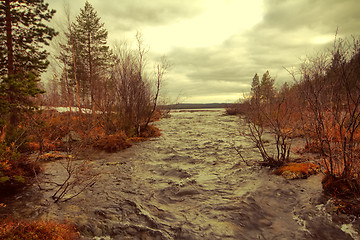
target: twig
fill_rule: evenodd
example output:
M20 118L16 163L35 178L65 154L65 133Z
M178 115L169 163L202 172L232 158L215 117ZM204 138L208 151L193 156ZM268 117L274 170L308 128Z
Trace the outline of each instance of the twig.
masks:
M234 143L231 144L232 146L238 154L243 162L247 165L245 166L251 166L245 159L242 155L242 153L241 149L243 149L243 148L240 144L240 149L236 147Z

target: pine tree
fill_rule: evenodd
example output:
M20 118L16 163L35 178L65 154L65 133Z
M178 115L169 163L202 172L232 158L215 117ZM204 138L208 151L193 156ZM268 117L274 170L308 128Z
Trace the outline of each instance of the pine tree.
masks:
M251 91L251 97L253 102L255 103L259 103L260 99L260 83L258 74L256 73L253 78L252 82Z
M76 22L72 24L72 32L74 40L74 46L76 66L77 70L76 71L77 78L81 89L83 99L85 102L90 101L90 106L94 111L95 104L99 97L99 91L98 90L104 82L105 71L109 64L109 48L107 45L107 40L108 32L104 27L104 23L100 22L101 18L97 14L97 13L88 1L86 1L85 5L76 19Z
M34 108L34 104L30 97L34 97L43 91L37 87L37 82L41 73L45 70L48 64L47 58L48 52L43 49L43 45L48 45L50 40L56 35L55 30L44 24L44 21L49 21L56 11L48 9L48 4L41 0L5 0L0 2L0 14L1 18L6 20L0 22L0 91L0 107L2 124L9 121L14 128L18 124L20 112Z
M260 86L261 92L261 96L263 100L267 101L271 101L275 94L274 85L274 79L272 79L269 73L269 71L266 71L263 75Z

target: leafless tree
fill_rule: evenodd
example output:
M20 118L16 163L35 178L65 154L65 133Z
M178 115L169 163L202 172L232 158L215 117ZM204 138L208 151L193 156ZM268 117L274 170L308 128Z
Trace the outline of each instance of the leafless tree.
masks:
M291 145L294 130L296 127L293 120L295 116L296 110L293 97L294 97L286 87L283 87L280 91L273 89L269 96L272 96L262 99L252 99L247 101L247 107L244 111L251 139L255 144L259 151L263 159L263 164L270 166L279 166L289 161ZM275 150L272 144L268 145L264 138L265 134L273 136L275 141Z
M358 159L360 155L359 143L360 125L360 73L359 69L360 63L360 45L358 40L353 37L353 41L335 38L333 49L316 57L308 58L301 68L301 79L296 79L300 86L301 93L305 100L307 108L307 116L311 125L312 135L315 139L323 159L324 166L329 174L335 177L350 179L355 178L359 173L359 168Z

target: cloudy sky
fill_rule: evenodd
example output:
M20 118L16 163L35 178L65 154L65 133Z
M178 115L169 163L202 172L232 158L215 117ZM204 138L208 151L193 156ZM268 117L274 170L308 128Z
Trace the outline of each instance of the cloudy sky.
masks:
M221 102L234 102L245 93L249 92L252 79L256 72L261 76L267 69L278 83L286 81L291 82L291 78L284 68L294 68L308 55L331 46L337 28L339 37L359 35L360 25L360 0L88 0L97 11L109 33L108 42L110 46L117 41L126 39L132 41L137 31L142 32L146 45L150 47L149 58L155 60L164 54L171 64L166 80L165 92L174 101L179 95L182 102L204 103ZM70 7L72 15L76 16L84 5L85 0L47 0L51 8L56 9L57 14L54 20L60 22L63 17L63 9L67 3Z

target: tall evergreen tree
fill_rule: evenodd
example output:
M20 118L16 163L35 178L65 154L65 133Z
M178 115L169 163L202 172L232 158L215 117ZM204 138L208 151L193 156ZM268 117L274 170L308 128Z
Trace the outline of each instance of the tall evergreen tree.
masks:
M47 58L48 54L43 48L44 45L48 45L50 40L56 35L55 30L44 24L44 21L49 21L56 11L48 9L48 4L41 0L4 0L0 2L0 17L6 21L0 21L0 91L0 102L1 120L3 125L10 117L10 122L12 126L16 126L19 120L19 114L25 109L33 108L33 102L30 97L33 97L42 92L37 86L37 82L41 72L45 70L48 64Z
M260 99L260 93L261 95L260 88L260 83L258 74L256 73L253 78L251 88L251 96L252 100L256 102L257 103L259 103Z
M90 101L90 107L94 108L97 100L99 96L97 96L99 89L103 83L104 79L105 71L108 65L109 59L109 48L107 45L107 40L108 32L104 27L104 23L99 22L101 19L90 3L86 0L84 8L80 12L76 19L76 22L72 24L72 32L74 40L73 43L74 46L73 50L75 55L76 69L76 77L78 79L84 101ZM73 72L75 72L73 66L72 67Z
M269 101L273 98L275 94L274 85L274 79L272 79L269 73L269 71L266 71L263 75L260 85L261 92L261 96L265 101Z

